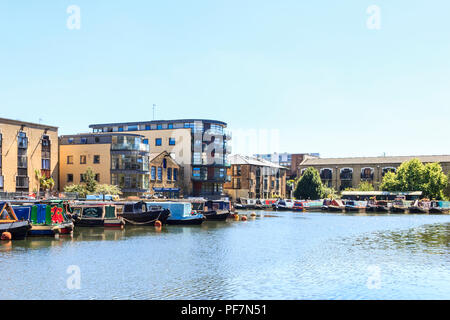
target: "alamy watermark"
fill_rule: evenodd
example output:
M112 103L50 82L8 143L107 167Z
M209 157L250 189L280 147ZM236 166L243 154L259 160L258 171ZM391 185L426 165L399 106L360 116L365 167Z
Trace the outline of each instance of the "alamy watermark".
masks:
M67 19L66 25L69 30L80 30L81 28L81 10L79 6L75 5L69 5L66 11L69 15Z
M81 270L79 266L75 265L71 265L67 267L66 273L70 275L67 279L66 281L66 285L69 290L77 290L81 289Z
M367 19L366 24L367 28L371 30L380 30L381 28L381 10L379 6L377 5L370 5L367 9L366 11L369 16Z
M366 283L367 288L372 290L373 289L381 289L381 269L379 266L375 265L371 265L367 267L367 270L369 274L369 276Z

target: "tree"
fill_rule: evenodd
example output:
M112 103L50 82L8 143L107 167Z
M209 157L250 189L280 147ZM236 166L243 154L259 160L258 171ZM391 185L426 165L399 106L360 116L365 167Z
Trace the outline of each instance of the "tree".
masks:
M86 187L83 185L69 185L64 187L64 192L73 193L77 193L79 197L83 198L86 197L87 193Z
M294 193L294 197L297 199L313 199L311 200L320 199L323 195L323 186L319 172L314 168L310 167L305 170L303 174L298 181Z
M363 181L355 188L348 188L344 190L347 191L373 191L375 190L372 184L373 183L371 183L367 181Z
M444 191L448 184L448 177L443 173L441 165L438 163L429 163L425 165L424 172L423 187L423 191L426 196L431 199L433 198L438 199L444 199L445 197Z
M440 200L445 198L444 190L448 187L448 177L443 173L441 165L438 163L429 163L425 165L417 159L412 159L412 160L402 163L399 167L396 173L390 172L386 173L379 188L385 191L422 191L424 197L433 198Z
M39 186L38 191L39 193L42 189L43 191L52 190L55 184L55 183L52 177L48 178L43 174L42 174L40 170L36 169L35 172L35 176L38 181Z
M102 184L98 184L96 187L95 193L99 194L108 195L120 195L122 194L121 190L118 186L114 185Z
M98 184L96 180L95 179L95 174L92 169L93 168L88 167L87 171L83 174L83 177L87 192L88 193L94 193L96 190L97 184Z

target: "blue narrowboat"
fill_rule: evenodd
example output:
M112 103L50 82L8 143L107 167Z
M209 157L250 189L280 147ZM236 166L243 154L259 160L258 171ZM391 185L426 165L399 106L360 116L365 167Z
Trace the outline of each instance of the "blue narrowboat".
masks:
M170 215L167 220L167 224L172 225L200 225L205 219L204 215L193 212L192 208L192 204L189 202L149 202L148 205L151 206L159 206L170 211Z

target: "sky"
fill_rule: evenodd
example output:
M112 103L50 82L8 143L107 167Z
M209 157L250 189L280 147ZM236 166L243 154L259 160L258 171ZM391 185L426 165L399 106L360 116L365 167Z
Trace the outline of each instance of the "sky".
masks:
M147 1L123 0L19 1L1 0L0 8L0 117L58 126L60 134L71 134L89 131L88 124L153 120L152 105L156 104L156 119L204 118L225 121L232 133L233 152L246 154L272 152L319 153L324 157L448 154L450 109L450 2L445 0L415 1L392 0L290 1L239 0ZM67 24L73 21L73 12L66 12L72 4L80 9L79 29L70 29ZM372 6L378 8L378 15L367 9Z

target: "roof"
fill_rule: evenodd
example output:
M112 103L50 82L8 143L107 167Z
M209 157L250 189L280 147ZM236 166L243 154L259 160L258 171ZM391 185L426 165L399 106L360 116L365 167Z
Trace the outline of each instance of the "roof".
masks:
M15 125L23 125L26 127L31 127L40 129L44 130L46 129L54 131L57 131L59 127L46 125L44 124L40 124L29 122L28 122L17 120L2 118L0 118L0 123L10 124Z
M399 192L377 191L343 191L342 190L341 195L347 195L364 196L368 196L387 195L403 195L418 196L422 195L422 191Z
M421 155L417 156L392 156L370 157L360 157L338 158L307 158L299 165L303 166L322 165L339 165L380 164L402 163L408 161L412 159L417 158L422 162L450 162L450 155Z
M129 122L105 123L107 124L93 124L89 125L89 128L100 128L113 126L128 125L153 124L172 123L184 122L182 123L189 123L197 121L220 124L224 126L228 125L224 122L216 120L204 119L176 119L174 120L151 120L147 121Z
M263 159L259 159L252 157L237 154L229 157L229 161L231 165L247 165L245 164L251 165L269 167L283 169L288 169L285 167L281 166L277 164Z

